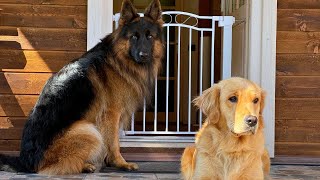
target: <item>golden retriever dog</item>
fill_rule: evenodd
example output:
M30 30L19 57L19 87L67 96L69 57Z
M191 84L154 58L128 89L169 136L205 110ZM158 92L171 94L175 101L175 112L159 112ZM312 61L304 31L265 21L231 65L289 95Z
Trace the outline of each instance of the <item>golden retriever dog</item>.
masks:
M270 166L270 161L268 153L264 145L264 126L262 114L264 103L265 93L259 86L252 82L242 78L234 77L220 82L212 87L204 91L202 95L198 97L194 100L195 105L207 116L206 120L203 126L196 136L196 142L194 147L187 147L182 155L181 164L181 169L184 179L191 180L241 180L245 179L252 180L263 179L268 177Z

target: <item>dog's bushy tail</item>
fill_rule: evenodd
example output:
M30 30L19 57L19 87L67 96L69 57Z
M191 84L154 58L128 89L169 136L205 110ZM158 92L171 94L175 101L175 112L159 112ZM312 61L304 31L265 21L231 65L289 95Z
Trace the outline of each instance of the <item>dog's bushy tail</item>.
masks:
M20 157L6 155L0 154L0 171L15 172L28 172L28 171L21 162L19 158Z
M194 164L193 159L194 159L195 147L187 147L184 151L182 156L181 159L181 171L183 176L185 180L192 180L194 168Z

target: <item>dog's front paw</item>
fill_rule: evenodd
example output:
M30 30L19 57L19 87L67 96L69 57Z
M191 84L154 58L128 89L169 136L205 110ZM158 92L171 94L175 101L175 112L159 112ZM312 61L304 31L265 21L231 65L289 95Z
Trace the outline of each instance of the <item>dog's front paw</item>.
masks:
M132 171L140 169L139 168L139 166L135 163L124 163L126 164L121 164L118 168L128 171Z
M127 160L123 160L125 159L120 155L121 156L116 156L116 158L114 158L106 157L105 160L106 166L109 166L118 168L123 170L130 171L138 170L139 168L139 166L135 163L129 163L125 161Z

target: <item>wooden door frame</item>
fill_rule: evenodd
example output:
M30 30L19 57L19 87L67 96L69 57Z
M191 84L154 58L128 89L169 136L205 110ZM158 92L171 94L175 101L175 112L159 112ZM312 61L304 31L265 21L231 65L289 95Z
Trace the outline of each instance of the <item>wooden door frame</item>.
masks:
M266 144L272 158L274 155L275 133L275 77L276 68L275 64L276 60L276 33L277 11L277 0L260 1L252 0L248 0L250 6L249 39L247 74L247 78L254 81L262 86L267 92L266 104L264 112L264 116L266 123L265 133L266 135ZM95 45L105 35L112 32L113 18L113 0L88 0L88 11L87 18L88 16L87 29L87 48L89 49Z
M274 157L275 141L275 93L276 83L275 85L276 77L276 36L277 14L277 0L258 1L254 0L248 0L249 4L249 44L248 51L247 78L261 85L263 89L267 92L266 103L264 111L265 129L266 145L269 151L271 157Z
M93 47L105 36L113 31L113 0L88 0L87 7L87 50L91 49Z

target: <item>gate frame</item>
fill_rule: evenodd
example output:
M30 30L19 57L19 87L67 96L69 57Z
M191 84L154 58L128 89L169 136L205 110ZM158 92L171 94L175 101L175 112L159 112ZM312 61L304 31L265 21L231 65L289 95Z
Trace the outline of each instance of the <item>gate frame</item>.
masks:
M248 64L246 64L248 71L248 76L247 78L256 82L262 86L268 93L264 115L266 120L266 127L265 131L266 137L266 143L271 157L274 157L275 131L275 92L276 68L275 64L276 60L276 34L277 12L277 0L260 1L248 0L250 4L250 36L249 41L252 42L249 48L249 55ZM113 0L88 0L87 40L87 49L91 48L103 37L107 34L112 32L113 4ZM172 145L178 146L176 142L171 144L166 142L167 143L153 144L144 144L143 147L172 147ZM128 144L128 146L130 147L141 146L139 142L138 143ZM185 144L180 145L185 147ZM120 144L123 146L127 144ZM269 67L267 68L261 68L263 67Z

